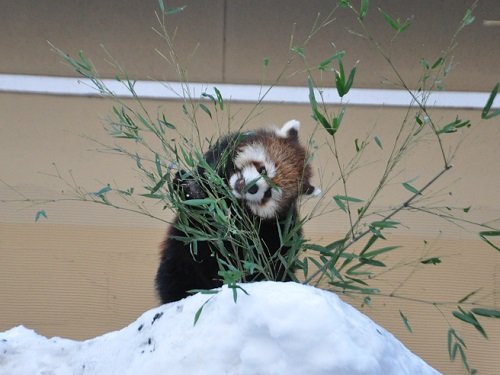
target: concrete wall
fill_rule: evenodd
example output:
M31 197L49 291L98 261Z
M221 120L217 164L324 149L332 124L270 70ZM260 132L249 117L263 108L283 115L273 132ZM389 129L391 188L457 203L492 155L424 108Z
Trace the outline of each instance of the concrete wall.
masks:
M113 104L106 99L0 93L0 185L0 285L0 331L21 323L41 333L83 339L122 327L158 303L152 289L159 245L164 235L166 223L124 211L73 201L34 205L12 201L26 197L47 198L70 196L68 186L53 176L58 169L64 178L95 192L107 183L140 189L142 184L133 162L95 150L100 147L81 135L90 136L101 142L111 142L101 127ZM387 294L395 291L411 300L375 297L371 307L361 307L361 300L348 300L392 332L425 360L445 373L461 373L461 365L447 360L447 321L441 317L441 310L468 342L470 362L484 374L498 373L500 359L495 355L500 344L500 327L497 321L481 320L491 337L488 341L449 314L463 295L480 287L481 303L499 309L500 271L499 254L469 231L423 215L401 215L406 229L396 232L390 243L404 246L400 254L384 259L391 271L373 282ZM104 60L103 44L134 78L177 79L175 73L153 49L165 47L154 32L156 1L38 1L0 1L0 13L4 15L0 27L0 73L68 76L73 74L48 47L47 40L71 54L83 49L105 77L113 77L114 71ZM331 1L210 1L168 2L171 6L189 4L184 13L171 17L171 29L178 27L176 42L180 56L187 62L190 80L205 82L253 83L270 82L287 62L290 33L295 22L295 41L305 37L318 12L328 12ZM473 206L466 219L487 222L500 217L498 162L500 158L500 128L498 121L481 122L479 111L436 109L431 114L442 125L456 117L472 119L473 131L463 139L452 170L435 186L435 205ZM469 2L463 1L371 1L368 24L385 43L391 37L375 6L402 18L415 14L414 25L393 46L394 61L411 86L420 74L419 58L433 59L446 46ZM482 20L498 18L497 1L483 1L476 11L476 21L461 37L455 54L456 68L445 83L447 90L489 91L500 77L498 48L494 48L500 29L482 27ZM365 167L352 177L352 195L366 197L372 189L397 128L406 114L406 108L348 107L339 137L341 150L346 159L354 151L353 139L377 135L386 147L381 151L373 141ZM380 88L382 79L392 77L388 68L367 44L346 32L345 27L356 27L352 19L339 13L337 21L305 50L312 65L335 52L331 46L346 50L346 66L360 59L355 87ZM381 209L395 204L409 194L399 184L418 176L417 186L441 169L440 152L428 138L405 160L388 193L377 203ZM248 127L261 127L297 118L303 123L303 141L315 132L308 105L264 105ZM343 236L348 221L340 211L315 218L306 229L307 237L323 244ZM332 155L323 146L314 161L316 183L326 186L335 177ZM146 101L150 113L165 112L172 123L186 124L179 102ZM252 103L231 103L232 124L237 124L254 108ZM441 256L442 265L414 268L420 257ZM201 113L203 135L214 135L216 123ZM305 85L305 73L287 77L286 84ZM408 333L399 315L399 309L409 317L414 333ZM437 306L415 302L418 298L451 302ZM157 217L167 220L169 215L156 206L149 207ZM327 134L316 131L315 142L323 145ZM49 218L33 221L38 210L44 209ZM342 193L340 185L334 185L326 197ZM445 146L446 151L458 138L451 134ZM270 62L263 80L263 58Z

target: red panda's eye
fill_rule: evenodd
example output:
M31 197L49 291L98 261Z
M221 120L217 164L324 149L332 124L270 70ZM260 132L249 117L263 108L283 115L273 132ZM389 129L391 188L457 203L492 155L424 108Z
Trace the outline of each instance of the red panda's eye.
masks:
M258 170L259 174L263 175L267 174L267 170L266 170L265 166L261 166Z

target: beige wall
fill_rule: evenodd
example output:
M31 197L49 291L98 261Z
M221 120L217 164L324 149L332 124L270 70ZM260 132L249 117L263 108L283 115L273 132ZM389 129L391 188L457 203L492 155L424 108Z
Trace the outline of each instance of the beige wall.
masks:
M71 75L72 71L60 65L58 57L50 51L47 41L72 55L83 49L97 66L102 75L113 77L116 71L103 61L106 56L102 49L101 44L123 65L132 77L177 80L177 75L156 52L154 48L164 49L160 38L151 29L158 26L154 11L157 7L157 0L94 1L60 1L0 0L0 10L4 16L0 25L0 73ZM282 0L278 1L254 0L218 0L188 1L176 0L166 2L169 6L188 5L186 11L167 19L171 29L178 29L176 43L179 55L188 64L190 80L203 82L260 83L262 78L263 59L268 57L267 79L272 81L287 60L290 35L295 24L295 44L300 45L310 30L319 11L325 16L336 2L325 0ZM411 86L420 74L419 58L425 58L434 61L440 52L445 49L471 1L462 0L424 1L379 0L370 2L371 7L367 17L367 26L386 47L392 35L376 8L380 7L395 17L405 18L414 16L414 23L407 32L397 39L393 47L393 60ZM454 54L457 63L445 86L450 90L489 91L499 77L498 64L500 53L497 46L500 35L500 28L481 26L484 20L498 19L498 0L483 0L475 12L476 20L458 39L458 47ZM393 75L375 51L364 41L350 34L346 28L357 31L359 27L347 11L340 11L328 29L318 34L306 51L310 64L317 63L335 52L332 43L339 50L347 50L346 63L350 64L360 59L356 87L379 87L382 79L392 79ZM286 80L290 84L305 85L305 75L297 75Z
M43 334L85 339L124 326L158 303L152 289L159 244L164 237L166 223L141 216L90 204L68 201L51 204L0 203L0 331L21 323ZM46 175L54 173L53 161L68 180L71 172L79 184L94 192L109 182L141 189L141 182L132 162L96 151L97 146L80 135L88 135L109 143L101 124L112 109L109 100L0 93L0 179L28 197L57 197L68 188L58 179ZM70 75L72 71L61 65L46 43L47 39L67 51L86 50L105 75L112 76L98 47L101 42L137 78L175 78L153 51L160 41L149 29L154 22L155 1L63 2L0 1L0 13L11 15L0 22L0 73ZM190 2L186 13L172 20L179 25L178 40L182 54L187 54L199 40L200 46L190 66L190 78L200 82L259 82L263 57L270 58L268 78L285 62L288 35L293 22L297 22L297 34L304 34L318 10L329 9L326 1L280 1L225 1ZM412 298L453 302L481 286L481 303L500 309L500 257L472 232L420 215L400 216L407 228L396 232L390 243L404 245L400 255L383 259L393 270L374 283L387 293L396 290L399 281L410 276L398 292ZM498 162L500 158L500 127L498 121L482 122L477 111L452 111L443 109L432 111L436 120L444 124L458 114L473 121L473 131L464 139L454 167L435 188L448 203L474 207L466 218L485 222L500 217ZM447 324L436 307L412 301L375 297L372 307L362 309L443 373L461 373L461 365L447 359ZM404 74L412 81L418 71L417 58L434 55L443 47L463 13L463 2L435 2L389 1L376 3L402 17L412 13L423 24L399 42L406 53L394 52ZM457 56L457 67L446 88L460 90L490 90L499 75L499 50L491 47L498 38L498 30L481 28L481 20L495 16L495 1L483 1L469 34L464 34ZM404 114L405 109L349 107L339 134L343 156L353 152L353 138L365 136L371 129L388 146ZM328 45L333 39L339 49L347 49L349 58L360 59L358 87L380 87L378 82L388 71L364 44L347 36L342 29L352 21L340 17L332 31L321 35L310 55L314 61L332 53ZM496 355L500 344L500 327L497 321L480 320L491 335L489 341L449 316L454 303L439 308L468 341L470 362L484 374L496 374L500 368L500 358ZM416 185L440 170L439 151L427 140L402 165L403 169L390 190L378 203L383 208L402 200L406 193L399 183L419 176ZM296 118L302 121L305 141L314 129L308 106L267 105L250 126L259 127ZM338 239L346 228L346 218L337 212L316 219L306 228L306 236L322 243ZM389 147L380 150L375 146L370 149L370 163L352 178L352 195L366 197L378 174ZM332 157L323 147L315 160L316 182L327 187L332 169ZM147 106L154 114L159 108L177 125L185 122L178 102L147 101ZM443 257L442 265L421 267L413 274L414 266L396 267L402 259L416 260L429 254ZM251 104L231 104L234 124L250 111ZM9 187L0 183L0 200L23 199ZM409 317L414 333L408 334L399 316L399 309ZM215 124L202 116L205 134L214 134ZM44 209L50 219L33 222L38 209ZM372 10L370 22L377 31L382 25ZM166 220L167 214L153 205L151 211ZM288 82L302 86L304 77L296 76ZM327 194L342 194L336 185ZM322 132L315 138L318 143L325 142ZM358 307L359 301L348 300Z

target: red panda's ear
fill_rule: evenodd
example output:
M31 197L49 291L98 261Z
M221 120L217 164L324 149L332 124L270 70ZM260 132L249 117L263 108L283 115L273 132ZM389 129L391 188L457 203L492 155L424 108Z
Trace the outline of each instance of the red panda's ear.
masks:
M316 197L320 195L321 193L321 189L318 189L320 188L314 186L307 182L302 185L302 194L306 195L310 195Z
M296 120L291 120L287 122L280 128L275 131L276 135L282 138L287 138L293 140L298 140L298 133L300 126L300 122Z

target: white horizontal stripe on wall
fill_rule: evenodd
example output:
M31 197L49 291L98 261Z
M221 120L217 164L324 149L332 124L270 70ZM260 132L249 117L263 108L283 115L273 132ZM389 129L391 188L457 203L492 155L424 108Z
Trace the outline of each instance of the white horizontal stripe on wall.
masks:
M308 87L277 86L268 91L269 86L242 84L191 83L184 85L178 82L168 82L137 80L134 86L137 95L145 99L178 100L188 91L193 98L198 98L205 92L215 96L213 86L218 88L225 100L244 102L256 102L260 100L265 103L309 104L309 91ZM9 74L0 74L0 92L4 92L74 96L101 96L90 80L81 78ZM342 103L350 105L369 106L384 106L407 107L411 102L411 95L404 90L382 89L369 89L353 88L344 98ZM427 107L475 109L482 109L491 93L479 92L433 91L427 101ZM123 83L113 79L102 79L103 83L117 96L126 98L133 96ZM335 88L322 88L323 99L326 104L340 104L341 100ZM500 98L496 98L492 108L500 108ZM318 102L320 101L318 89L316 95Z

